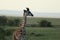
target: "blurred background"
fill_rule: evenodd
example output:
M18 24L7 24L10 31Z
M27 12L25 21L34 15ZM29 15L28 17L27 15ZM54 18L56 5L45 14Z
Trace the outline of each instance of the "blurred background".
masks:
M60 5L60 0L0 0L0 40L12 40L12 34L17 28L18 30L18 26L21 21L22 21L23 15L23 9L26 9L24 8L29 7L31 12L32 12L34 16L32 17L28 17L27 19L26 32L26 40L60 40L60 7L59 3Z

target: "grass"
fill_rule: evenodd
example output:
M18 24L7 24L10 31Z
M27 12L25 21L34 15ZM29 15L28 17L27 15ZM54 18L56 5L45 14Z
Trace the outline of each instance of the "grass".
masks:
M27 34L29 35L27 35L29 39L27 40L60 40L60 28L41 28L33 27L35 28L30 27L28 28L27 29ZM36 33L32 35L31 34L31 33ZM35 35L40 35L38 36Z
M26 27L26 40L60 40L60 28L49 28L37 27ZM12 40L11 37L11 36L7 39L11 40ZM14 29L18 28L16 27L14 28L12 29ZM11 28L9 27L8 29L11 29L12 27ZM11 39L9 39L9 38L10 38Z

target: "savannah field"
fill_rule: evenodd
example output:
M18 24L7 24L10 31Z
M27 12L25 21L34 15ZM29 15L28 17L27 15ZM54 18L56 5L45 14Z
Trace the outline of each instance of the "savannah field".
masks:
M28 18L27 21L28 25L29 23L32 24L36 24L40 21L43 20L47 20L51 22L53 22L51 23L55 26L53 27L26 27L26 40L60 40L60 19L58 18ZM7 26L6 25L5 30L13 30L14 29L15 30L19 27L13 27ZM8 36L6 36L6 40L12 40L12 35ZM9 19L13 19L15 18L11 18Z
M37 27L26 27L26 40L60 40L60 28L49 28ZM8 31L9 29L13 30L11 29L16 29L16 27L11 28L13 27L7 27ZM7 39L8 40L12 40L11 36L6 37Z

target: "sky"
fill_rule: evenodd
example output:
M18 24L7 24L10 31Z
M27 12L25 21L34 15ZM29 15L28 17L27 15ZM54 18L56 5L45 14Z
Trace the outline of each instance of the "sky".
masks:
M19 11L25 9L27 7L28 7L32 10L30 11L41 12L45 13L43 12L50 13L60 13L60 0L0 0L0 10L15 10Z
M39 13L39 11L43 12L41 11L46 12L46 11L49 12L60 12L60 0L0 0L0 11L1 9L12 10L21 10L25 8L25 7L29 7L30 9L34 11L38 11Z

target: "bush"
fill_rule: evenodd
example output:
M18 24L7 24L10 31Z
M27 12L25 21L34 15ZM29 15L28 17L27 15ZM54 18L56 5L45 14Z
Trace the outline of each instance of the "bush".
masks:
M5 16L0 16L0 26L3 26L7 25L7 17Z
M16 19L12 20L8 20L8 21L7 25L10 26L18 26L20 22L20 19Z
M4 40L5 38L5 30L4 29L0 27L0 40Z
M46 20L41 20L41 22L39 22L39 26L44 27L52 27L52 26L51 22L49 22Z
M12 34L15 29L10 29L6 30L6 31L5 35L8 36L12 35Z
M4 25L11 26L18 26L21 20L18 18L14 19L10 19L5 16L0 16L0 26L6 26Z
M8 20L7 26L8 25L9 26L13 26L14 23L13 20Z

